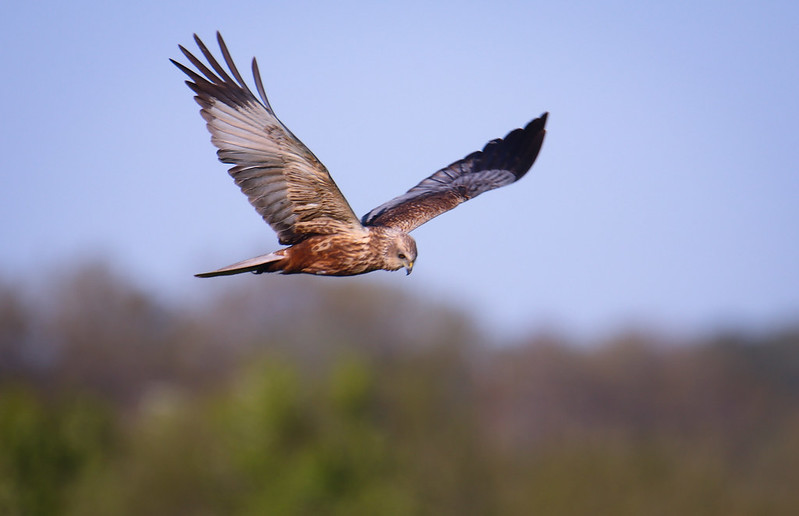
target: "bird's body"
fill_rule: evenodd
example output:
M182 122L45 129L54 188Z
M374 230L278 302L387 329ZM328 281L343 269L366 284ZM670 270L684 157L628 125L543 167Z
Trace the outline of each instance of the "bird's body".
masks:
M359 237L348 234L314 235L293 245L268 254L240 262L213 272L198 274L199 278L250 272L258 273L275 272L286 274L296 274L301 273L319 275L344 276L358 275L377 270L396 270L405 267L409 274L417 253L415 242L411 236L398 230L384 227L368 227ZM403 252L399 248L408 250Z
M211 69L181 46L181 50L200 73L172 60L191 80L186 83L194 91L221 161L233 165L229 170L230 175L265 221L277 232L279 242L289 247L196 276L207 277L252 272L258 273L271 272L345 276L361 274L381 269L392 271L404 268L410 274L417 256L416 242L408 233L425 222L486 191L510 184L525 175L536 159L545 135L546 112L523 128L512 131L503 139L492 140L484 148L436 172L402 195L374 209L359 221L324 166L276 117L267 99L256 62L253 58L253 73L261 101L250 91L234 64L221 35L216 37L232 78L195 34L195 40Z

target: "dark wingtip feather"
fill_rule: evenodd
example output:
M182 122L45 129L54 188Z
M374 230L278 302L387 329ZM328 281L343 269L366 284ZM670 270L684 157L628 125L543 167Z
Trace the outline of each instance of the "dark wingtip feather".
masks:
M530 121L525 127L512 130L503 138L490 141L483 149L476 158L475 169L481 170L502 169L512 172L517 180L524 176L532 166L540 151L543 141L548 113L546 112L539 117Z
M252 71L254 78L257 90L263 101L265 106L271 111L272 109L265 91L256 58L253 56L252 63Z
M242 106L254 102L258 104L258 100L249 89L239 73L219 32L217 30L217 38L226 64L230 67L230 71L237 80L232 79L195 32L193 37L202 55L207 61L209 67L183 46L178 44L180 50L195 70L174 60L170 59L182 72L189 76L190 80L187 84L200 98L215 99L232 106Z

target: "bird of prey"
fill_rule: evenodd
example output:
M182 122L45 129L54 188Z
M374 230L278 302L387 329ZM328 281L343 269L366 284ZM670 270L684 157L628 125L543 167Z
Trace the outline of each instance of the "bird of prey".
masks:
M169 59L191 79L185 82L193 91L221 162L232 165L228 172L256 210L278 235L280 244L288 247L196 276L209 277L249 272L260 273L271 272L347 276L382 270L394 271L404 268L410 274L417 257L417 246L409 232L435 217L484 192L513 183L525 175L536 159L545 135L546 112L522 128L511 131L505 138L492 140L484 148L439 170L403 194L373 209L359 220L321 162L276 116L266 96L256 60L252 60L252 70L260 101L249 89L235 65L221 35L217 32L218 43L229 72L224 69L195 33L194 38L210 68L181 45L180 49L196 70Z

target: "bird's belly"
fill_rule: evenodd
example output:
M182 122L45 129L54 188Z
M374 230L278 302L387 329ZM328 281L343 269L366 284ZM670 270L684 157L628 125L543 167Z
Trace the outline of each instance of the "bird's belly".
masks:
M286 274L301 273L319 275L342 276L348 276L366 273L380 268L365 242L349 239L339 239L334 236L314 237L289 248L289 260L282 272Z

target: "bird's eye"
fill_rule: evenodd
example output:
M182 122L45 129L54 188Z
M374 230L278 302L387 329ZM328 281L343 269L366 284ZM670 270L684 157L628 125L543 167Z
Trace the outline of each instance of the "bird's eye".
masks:
M398 256L398 258L402 260L406 259L406 258L405 254L401 253L399 253Z

